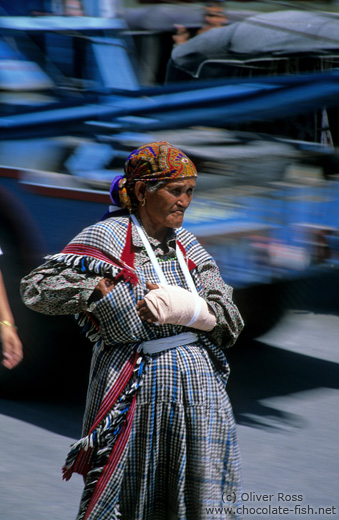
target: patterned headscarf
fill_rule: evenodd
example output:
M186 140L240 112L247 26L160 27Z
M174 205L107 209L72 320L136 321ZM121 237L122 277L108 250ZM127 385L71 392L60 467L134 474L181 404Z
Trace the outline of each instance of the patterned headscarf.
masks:
M130 212L132 208L132 203L128 192L128 188L133 186L137 181L155 181L186 178L189 177L197 177L197 171L192 161L182 152L169 143L164 141L160 141L144 145L138 149L134 150L128 157L125 164L124 172L124 176L115 177L112 183L110 193L113 204L128 209Z

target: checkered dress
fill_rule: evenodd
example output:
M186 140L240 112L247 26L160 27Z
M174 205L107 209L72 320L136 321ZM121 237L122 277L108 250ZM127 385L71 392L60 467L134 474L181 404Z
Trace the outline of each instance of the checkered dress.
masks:
M237 519L236 507L240 500L241 486L240 465L235 423L226 390L229 371L224 349L234 343L243 326L238 310L232 301L232 289L223 282L214 261L191 233L181 229L170 234L165 249L158 241L148 238L169 284L187 288L186 281L176 259L175 248L176 240L184 248L188 265L199 294L207 300L217 316L217 326L210 334L191 329L199 335L198 342L177 347L160 353L144 356L143 384L137 390L133 421L128 419L130 430L112 473L105 472L110 463L104 469L100 494L88 510L84 512L84 505L88 499L89 477L85 477L85 486L78 519L99 520L162 520ZM89 244L121 260L127 242L131 241L134 254L133 265L140 283L120 282L103 298L90 306L89 310L99 324L100 336L94 347L82 435L87 435L103 401L117 381L128 359L140 342L162 337L174 336L189 329L181 326L152 324L141 321L135 307L136 302L144 297L146 280L157 284L157 276L134 226L128 217L116 217L87 228L70 243L71 248ZM22 291L25 303L41 312L60 313L88 310L84 301L103 275L107 276L110 268L113 278L121 270L121 266L110 266L101 260L89 261L83 257L81 266L71 253L63 254L49 258L48 262L24 279ZM50 301L49 287L65 283L64 295ZM72 296L67 298L73 271L74 281ZM49 276L41 276L48 271Z

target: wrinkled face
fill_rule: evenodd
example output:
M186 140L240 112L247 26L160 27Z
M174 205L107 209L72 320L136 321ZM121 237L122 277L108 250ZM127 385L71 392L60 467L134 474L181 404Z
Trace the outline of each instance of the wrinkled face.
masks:
M183 225L184 214L191 202L196 182L195 178L185 178L181 179L167 181L165 185L153 192L146 192L146 202L143 211L144 215L153 227L158 229L165 228L179 228Z

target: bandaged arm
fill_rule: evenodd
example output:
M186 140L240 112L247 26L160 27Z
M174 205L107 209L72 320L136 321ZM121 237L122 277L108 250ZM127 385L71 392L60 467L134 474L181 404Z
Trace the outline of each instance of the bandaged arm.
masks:
M215 327L216 323L216 317L213 311L202 297L194 294L187 290L177 286L166 285L158 284L159 288L149 291L144 298L148 308L156 318L159 324L165 324L165 323L195 328L200 330L209 331Z

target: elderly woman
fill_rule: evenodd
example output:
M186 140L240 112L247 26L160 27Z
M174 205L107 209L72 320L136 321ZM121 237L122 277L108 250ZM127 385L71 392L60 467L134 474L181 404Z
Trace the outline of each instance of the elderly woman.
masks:
M63 469L66 480L76 471L84 476L85 485L77 519L91 520L126 519L131 520L196 520L213 517L213 508L223 507L217 518L236 518L241 483L239 455L234 418L225 387L229 373L225 349L234 344L243 326L242 318L232 300L232 289L223 282L215 262L193 235L181 227L185 212L191 202L197 175L195 166L187 156L166 142L155 142L132 152L126 161L124 175L112 182L111 199L125 210L81 231L61 253L47 258L47 262L22 280L22 298L31 309L48 314L76 314L79 323L94 342L93 354L82 438L72 446Z

